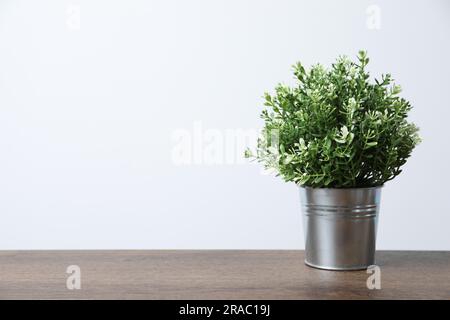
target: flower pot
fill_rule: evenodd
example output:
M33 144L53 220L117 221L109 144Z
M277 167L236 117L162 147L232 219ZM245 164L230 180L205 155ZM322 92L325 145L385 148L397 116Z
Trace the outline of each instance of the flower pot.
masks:
M381 191L381 187L337 189L300 187L300 192L304 222L306 264L316 268L332 270L357 270L364 269L375 263L375 252L377 223Z

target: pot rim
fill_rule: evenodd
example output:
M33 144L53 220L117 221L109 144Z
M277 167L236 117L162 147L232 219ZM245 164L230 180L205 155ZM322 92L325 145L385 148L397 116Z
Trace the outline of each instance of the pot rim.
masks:
M303 189L320 190L365 190L376 189L380 189L384 187L384 183L383 185L368 187L354 187L336 188L318 187L313 187L298 185L298 187Z

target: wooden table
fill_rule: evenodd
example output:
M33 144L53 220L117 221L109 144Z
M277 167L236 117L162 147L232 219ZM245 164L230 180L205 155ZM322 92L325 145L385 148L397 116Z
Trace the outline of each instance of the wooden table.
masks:
M304 266L304 251L218 251L0 251L0 299L205 299L450 299L450 252L385 251L378 253L377 262L381 269L381 290L369 290L366 284L367 278L371 275L363 271L323 271ZM68 290L65 282L69 276L66 272L68 265L78 265L81 270L81 290Z

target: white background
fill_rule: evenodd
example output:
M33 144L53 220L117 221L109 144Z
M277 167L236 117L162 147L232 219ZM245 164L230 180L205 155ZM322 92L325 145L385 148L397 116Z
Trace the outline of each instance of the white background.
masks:
M370 69L375 77L390 71L404 90L403 95L415 106L410 118L420 126L423 143L416 149L401 176L386 185L383 191L378 243L378 249L399 249L450 250L449 130L450 124L450 1L405 1L185 0L120 1L116 0L24 1L0 0L0 249L201 248L227 248L290 249L304 247L297 187L263 174L256 164L201 165L175 166L172 156L174 145L173 134L180 128L192 133L196 120L205 128L219 131L260 128L261 95L279 82L290 83L292 76L290 66L299 59L306 65L318 62L329 64L340 54L355 56L358 50L367 49L371 58ZM381 10L379 24L373 24L374 8Z

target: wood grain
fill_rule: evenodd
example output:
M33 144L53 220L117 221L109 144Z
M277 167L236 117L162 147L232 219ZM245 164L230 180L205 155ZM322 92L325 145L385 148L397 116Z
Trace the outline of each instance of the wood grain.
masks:
M168 251L0 251L0 299L450 299L450 252L387 251L378 253L377 262L381 269L381 290L367 290L366 282L369 275L364 271L323 271L304 266L304 251ZM81 269L82 290L67 290L66 285L66 268L70 265L78 265Z

